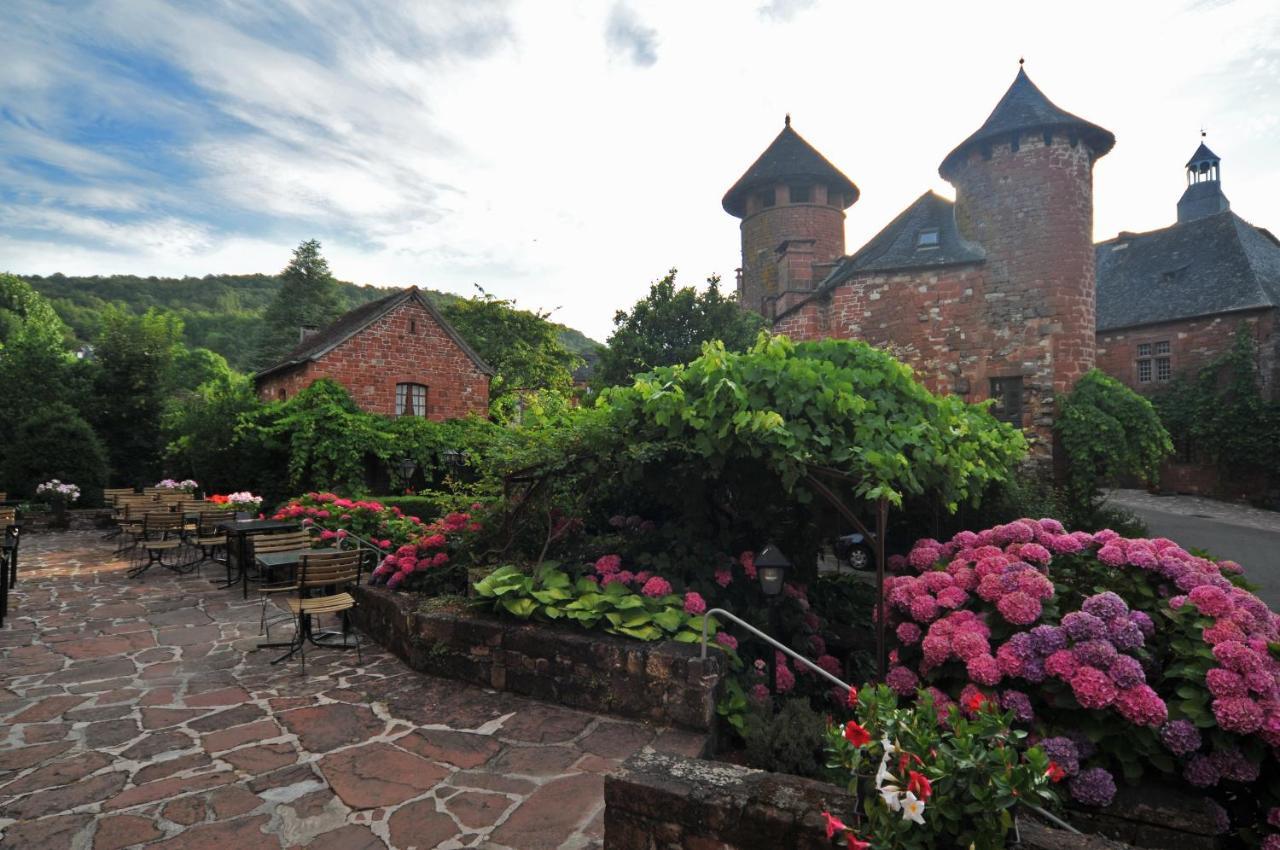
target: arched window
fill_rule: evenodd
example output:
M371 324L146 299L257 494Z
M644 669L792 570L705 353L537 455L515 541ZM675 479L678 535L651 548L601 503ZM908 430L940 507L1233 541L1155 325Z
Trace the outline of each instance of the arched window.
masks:
M395 412L397 416L407 415L423 417L427 416L427 386L414 383L397 383L396 390Z

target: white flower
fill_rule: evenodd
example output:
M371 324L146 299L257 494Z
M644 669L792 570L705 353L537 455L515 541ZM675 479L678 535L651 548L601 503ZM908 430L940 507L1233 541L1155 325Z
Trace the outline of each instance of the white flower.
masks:
M892 785L885 785L879 789L885 803L891 811L895 812L901 810L903 796L898 788ZM907 796L911 796L914 800L914 796L909 791Z
M926 805L924 801L916 798L913 792L908 791L902 798L900 802L904 820L910 820L918 824L924 824L923 813Z

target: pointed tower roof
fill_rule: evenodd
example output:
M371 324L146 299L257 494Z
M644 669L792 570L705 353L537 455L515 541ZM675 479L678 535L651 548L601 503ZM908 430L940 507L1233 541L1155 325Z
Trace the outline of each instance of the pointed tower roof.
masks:
M952 151L944 160L939 168L939 173L947 180L973 148L1007 139L1014 133L1037 131L1061 131L1083 140L1099 157L1110 151L1115 143L1115 137L1110 131L1063 110L1050 101L1030 79L1024 69L1020 67L1016 78L982 126Z
M785 118L784 128L760 156L723 197L722 206L730 215L745 217L747 195L755 188L797 178L808 178L833 185L844 193L846 202L843 208L847 208L855 202L860 194L856 185L795 131L791 128L790 115Z
M1217 163L1222 160L1211 150L1207 146L1204 142L1201 142L1192 156L1186 164L1185 168L1192 168L1192 166L1207 162Z

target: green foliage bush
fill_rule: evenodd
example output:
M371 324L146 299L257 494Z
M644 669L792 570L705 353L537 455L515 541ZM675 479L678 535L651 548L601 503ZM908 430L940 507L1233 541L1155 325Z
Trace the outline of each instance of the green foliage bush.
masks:
M388 508L398 508L407 516L413 516L427 522L443 514L438 500L431 496L415 495L417 496L375 496L376 500Z
M807 777L821 776L822 756L825 742L826 720L803 699L786 700L781 709L775 714L765 706L757 705L747 712L742 732L747 765L761 769Z
M15 444L22 450L9 453L4 462L3 478L9 492L16 496L31 497L40 483L54 478L79 486L82 494L79 506L89 507L101 504L101 492L107 481L107 463L104 448L87 422L69 405L54 403L35 411L15 429Z
M1063 401L1056 426L1058 440L1067 462L1064 492L1065 522L1075 529L1094 525L1101 485L1129 475L1140 476L1153 483L1157 481L1161 461L1173 451L1172 443L1151 402L1095 368L1085 375Z

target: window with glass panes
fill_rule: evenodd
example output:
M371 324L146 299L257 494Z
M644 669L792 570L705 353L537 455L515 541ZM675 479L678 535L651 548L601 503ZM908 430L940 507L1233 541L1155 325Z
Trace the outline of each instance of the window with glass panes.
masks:
M1149 343L1139 343L1136 348L1136 364L1137 382L1142 383L1149 383L1153 381L1169 381L1172 376L1171 349L1170 342L1166 340Z
M407 415L425 417L427 413L427 386L414 383L397 383L396 388L396 401L395 405L396 415Z

